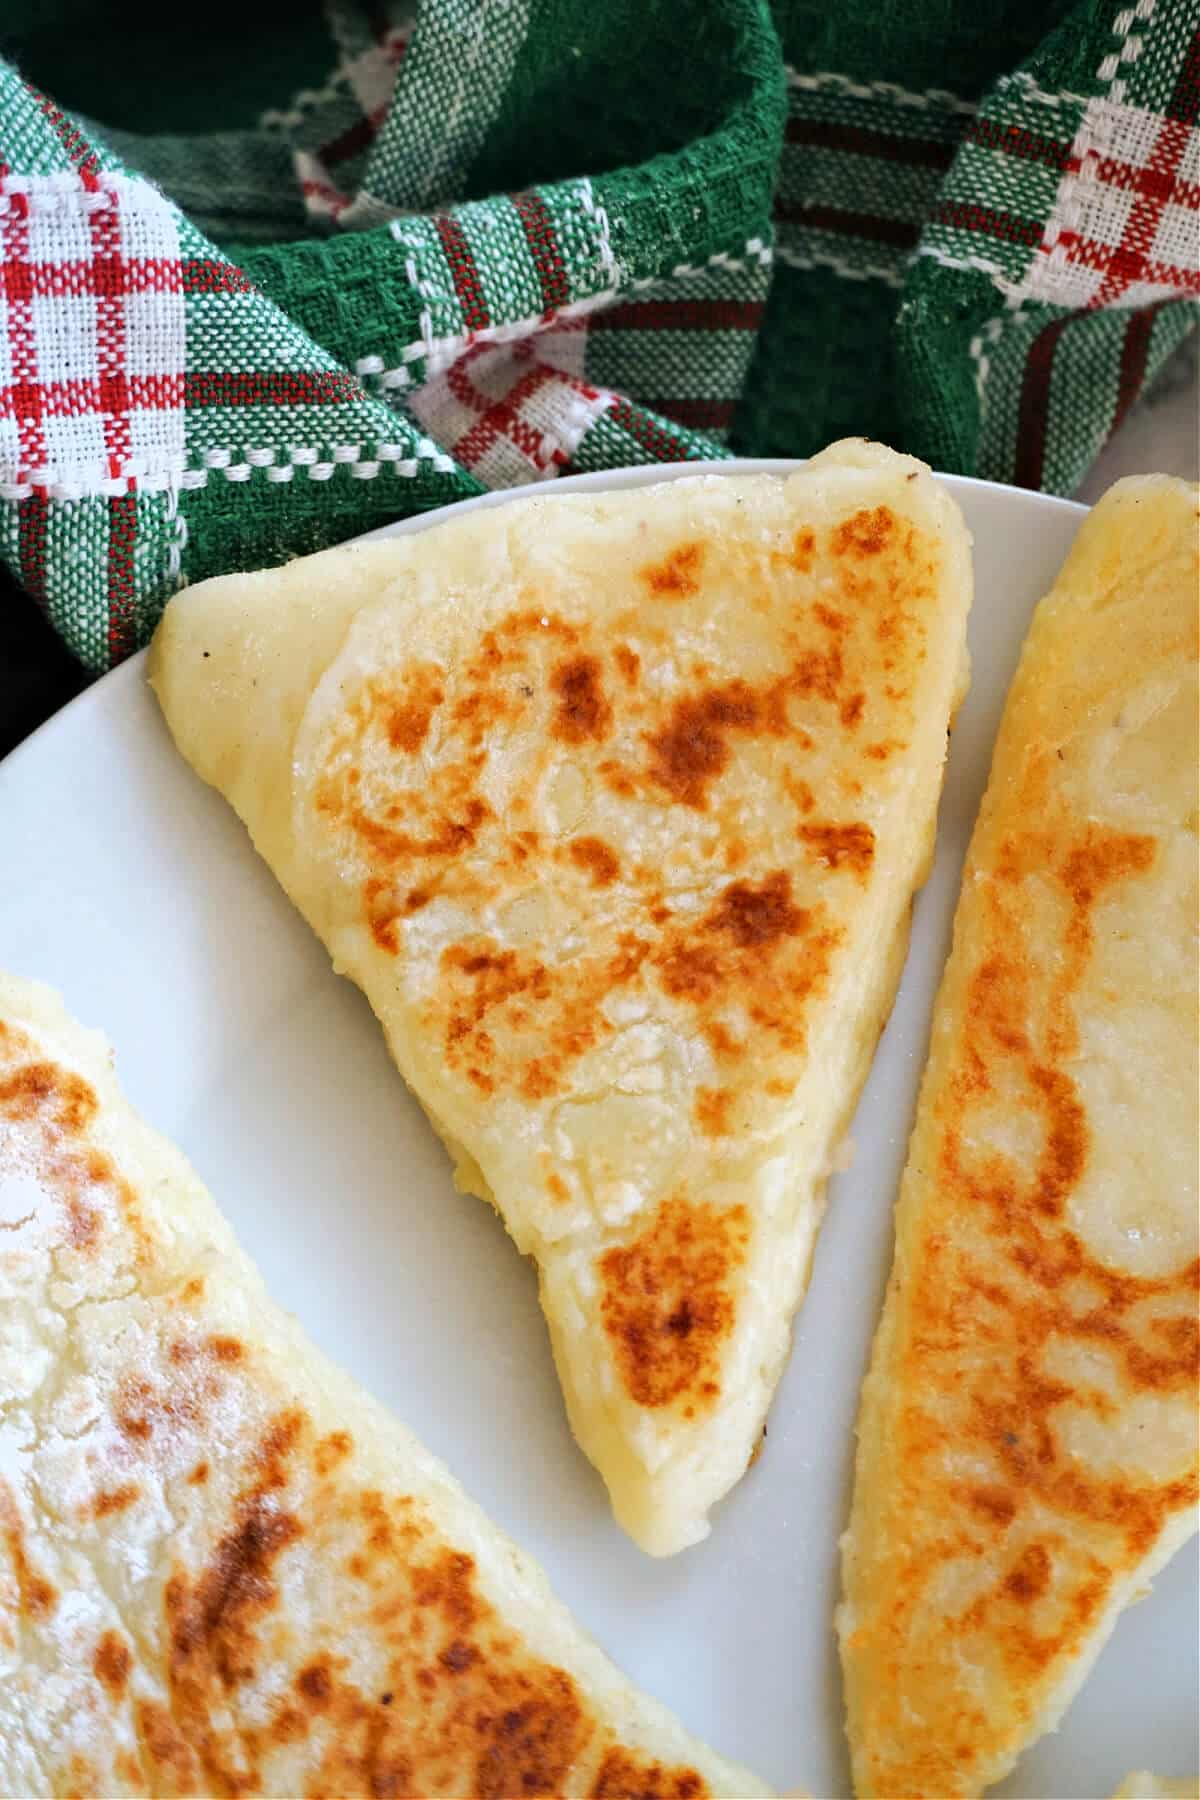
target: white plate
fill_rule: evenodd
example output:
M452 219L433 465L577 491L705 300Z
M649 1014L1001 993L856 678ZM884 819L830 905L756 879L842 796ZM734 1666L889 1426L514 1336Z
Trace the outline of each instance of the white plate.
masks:
M858 1388L890 1258L890 1218L965 851L1004 697L1032 608L1057 572L1083 510L1060 501L964 480L949 482L975 535L977 594L969 631L975 680L953 737L934 872L918 903L905 979L854 1124L855 1167L835 1181L789 1368L774 1403L766 1452L718 1512L708 1541L668 1562L646 1559L612 1524L601 1484L569 1437L532 1277L488 1208L454 1192L445 1155L390 1064L369 1010L284 899L230 810L176 756L136 658L76 700L0 766L0 965L59 987L75 1015L113 1038L124 1088L146 1117L187 1152L280 1298L323 1345L442 1456L481 1505L544 1564L558 1592L631 1677L669 1704L698 1734L782 1788L802 1784L821 1797L849 1792L832 1621ZM1107 1796L1131 1767L1186 1774L1196 1766L1197 1588L1194 1546L1162 1574L1152 1596L1126 1614L1060 1733L1030 1752L1001 1793L1023 1799ZM633 487L696 471L696 466L569 478L556 492ZM713 464L714 472L790 465ZM419 531L443 512L395 528Z

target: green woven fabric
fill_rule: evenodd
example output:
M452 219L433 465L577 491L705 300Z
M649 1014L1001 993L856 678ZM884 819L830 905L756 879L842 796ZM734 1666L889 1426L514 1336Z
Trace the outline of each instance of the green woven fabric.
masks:
M478 491L582 470L737 453L803 455L847 432L882 437L946 469L1068 493L1166 355L1196 322L1200 33L1193 0L847 0L839 8L802 0L423 0L419 9L348 1L279 13L210 0L201 37L190 14L166 20L159 0L109 10L88 0L9 0L0 46L0 554L90 668L106 668L145 641L169 595L185 580L283 559Z

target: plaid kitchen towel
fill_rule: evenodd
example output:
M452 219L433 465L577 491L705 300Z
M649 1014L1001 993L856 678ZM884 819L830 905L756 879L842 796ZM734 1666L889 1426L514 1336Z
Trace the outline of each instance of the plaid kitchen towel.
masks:
M175 15L159 0L5 0L0 77L0 553L86 665L101 670L146 640L168 596L187 579L278 560L479 491L586 469L744 453L803 455L845 432L882 437L946 469L1067 493L1196 315L1200 18L1190 0L841 0L443 0L337 0L309 12L214 0Z

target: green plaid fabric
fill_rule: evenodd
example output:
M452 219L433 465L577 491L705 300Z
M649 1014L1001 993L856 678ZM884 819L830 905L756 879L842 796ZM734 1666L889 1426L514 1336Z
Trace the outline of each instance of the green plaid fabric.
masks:
M347 0L289 16L286 42L268 17L213 0L203 39L134 0L114 26L92 0L9 1L0 89L0 553L89 668L107 668L146 640L168 596L185 580L286 558L479 491L581 470L743 453L803 455L845 432L883 437L943 468L1068 493L1197 313L1200 200L1200 27L1191 0L924 0L924 4L766 0L423 0L420 9Z

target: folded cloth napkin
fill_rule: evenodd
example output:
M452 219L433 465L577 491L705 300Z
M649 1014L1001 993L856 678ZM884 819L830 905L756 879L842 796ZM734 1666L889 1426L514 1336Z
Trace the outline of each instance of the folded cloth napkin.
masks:
M881 436L944 469L1069 492L1147 381L1196 319L1200 25L1193 0L840 0L502 0L422 0L416 12L387 0L338 0L311 15L215 0L174 20L158 0L105 9L86 0L6 0L0 87L0 554L88 667L107 668L146 640L167 598L185 580L280 560L479 491L583 470L738 453L802 455L846 432Z

